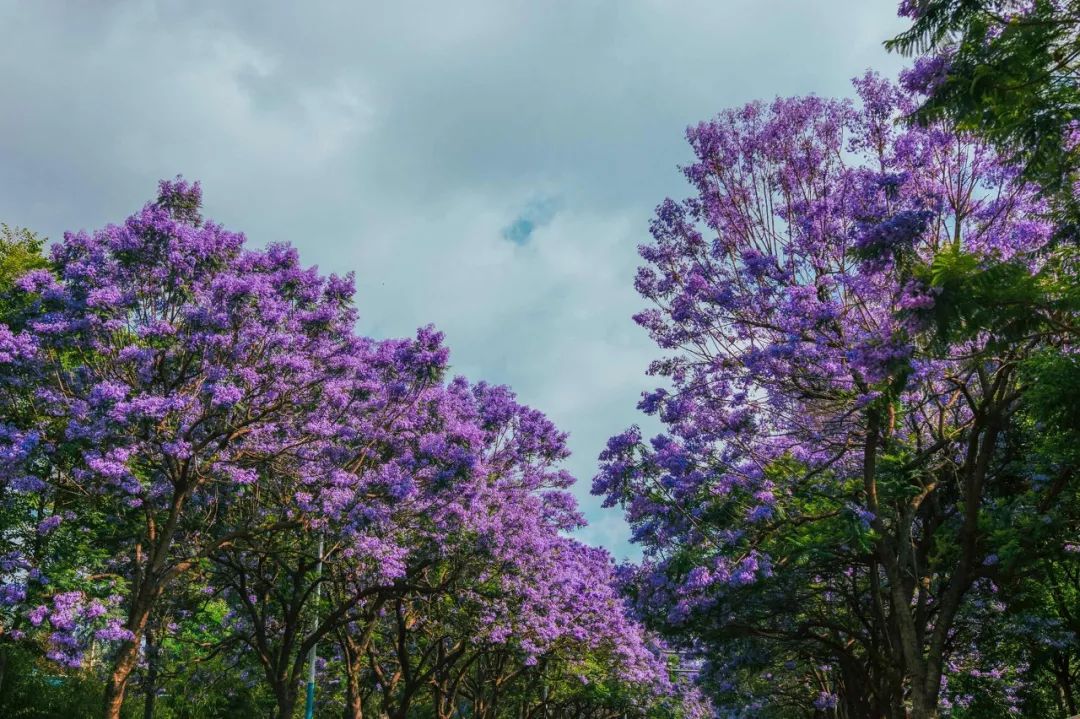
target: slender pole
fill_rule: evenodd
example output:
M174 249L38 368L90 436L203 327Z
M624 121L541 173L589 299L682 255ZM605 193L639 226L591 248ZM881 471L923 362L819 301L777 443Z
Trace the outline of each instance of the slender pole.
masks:
M308 653L308 678L306 688L305 719L313 719L314 715L315 699L316 665L317 654L316 643L313 643ZM322 560L324 548L323 541L323 535L320 531L318 550L318 558L316 566L316 585L314 598L316 611L314 629L318 630L318 606L321 595Z

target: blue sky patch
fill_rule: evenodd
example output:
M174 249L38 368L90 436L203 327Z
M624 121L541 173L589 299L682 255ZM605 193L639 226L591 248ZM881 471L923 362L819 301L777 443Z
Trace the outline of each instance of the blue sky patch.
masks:
M558 202L553 198L543 198L529 203L512 223L502 230L503 238L517 245L522 246L528 243L534 231L538 228L549 224L554 217L558 210Z

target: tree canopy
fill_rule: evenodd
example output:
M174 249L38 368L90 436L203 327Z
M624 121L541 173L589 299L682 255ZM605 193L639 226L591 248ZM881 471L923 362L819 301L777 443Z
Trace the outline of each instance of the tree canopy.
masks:
M0 703L33 716L126 715L140 693L144 716L295 716L311 659L319 649L320 715L415 717L555 715L681 717L705 716L706 704L676 674L662 643L635 623L619 593L610 556L564 536L581 523L562 463L566 438L542 413L518 404L510 389L448 377L448 350L433 327L421 328L413 339L375 340L355 334L352 277L322 276L285 244L251 250L242 236L200 217L201 187L179 180L161 182L157 199L119 225L66 235L43 260L36 237L5 231L4 299L0 347L0 654L20 673L1 683ZM36 680L53 687L56 707L26 701ZM183 686L191 680L208 686L207 696L189 700Z
M695 194L659 205L635 287L652 306L635 316L665 353L650 367L667 385L643 397L639 408L659 418L667 431L647 441L636 427L610 440L593 490L622 507L647 555L634 584L638 606L653 626L709 659L717 691L746 716L804 716L800 711L828 711L842 716L929 717L978 695L1020 710L1018 694L985 656L988 607L997 605L999 589L1036 574L1042 557L1061 557L1078 519L1076 463L1048 427L1073 435L1073 421L1040 403L1074 383L1075 277L1068 254L1056 252L1047 200L987 142L946 122L905 128L896 121L917 108L920 97L871 73L854 81L858 103L809 97L746 105L687 131L696 159L683 170Z

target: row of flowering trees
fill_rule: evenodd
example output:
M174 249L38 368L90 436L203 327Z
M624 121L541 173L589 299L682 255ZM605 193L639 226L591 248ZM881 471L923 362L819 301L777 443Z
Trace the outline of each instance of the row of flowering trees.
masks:
M6 233L0 313L0 714L61 715L146 716L296 716L311 658L317 657L319 716L363 717L704 716L705 704L678 684L663 648L626 614L608 555L564 536L582 522L567 489L565 437L541 413L518 404L509 389L446 378L448 354L437 331L422 328L413 339L377 341L356 334L351 278L327 277L302 266L290 247L247 248L244 238L200 217L200 187L179 181L161 183L159 197L120 225L66 236L44 260L33 237Z
M956 129L946 117L923 125L904 123L946 70L937 56L918 61L899 87L871 73L855 81L856 102L803 97L747 105L687 131L695 160L683 169L694 193L659 205L635 286L650 306L635 317L665 353L650 368L665 386L644 396L640 408L663 423L664 433L648 439L635 427L609 441L593 490L623 509L647 555L630 586L646 623L709 660L708 683L732 716L874 718L1061 716L1076 714L1080 675L1080 439L1076 248L1052 201L986 141Z

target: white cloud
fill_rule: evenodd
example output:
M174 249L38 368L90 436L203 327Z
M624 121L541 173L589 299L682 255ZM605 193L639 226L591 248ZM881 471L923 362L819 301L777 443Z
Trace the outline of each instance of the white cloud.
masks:
M473 378L507 383L571 432L580 492L593 525L582 536L627 554L626 531L615 511L604 513L586 491L606 437L641 419L633 409L640 391L653 384L642 372L656 350L628 318L640 306L631 287L638 243L646 240L649 212L666 195L686 192L675 166L688 158L682 129L734 103L792 93L847 94L849 78L871 65L893 73L901 60L884 54L879 43L898 29L893 2L856 0L568 0L540 3L517 0L465 0L455 3L137 1L88 4L0 2L0 102L0 218L51 234L119 220L151 196L157 179L181 173L204 182L208 215L248 234L254 243L287 240L299 245L305 260L331 271L357 271L363 329L382 336L410 333L416 325L434 322L447 333L456 369ZM558 210L517 246L502 234L538 198L558 198Z

